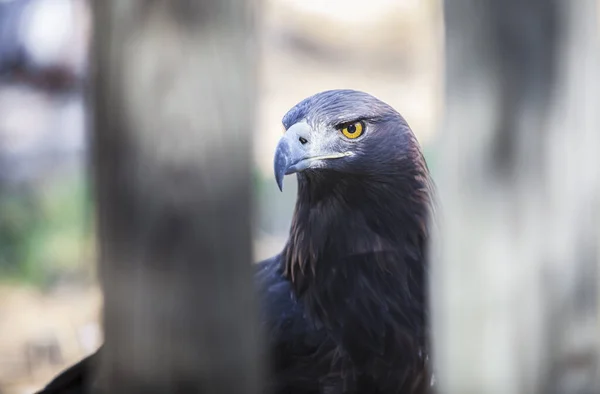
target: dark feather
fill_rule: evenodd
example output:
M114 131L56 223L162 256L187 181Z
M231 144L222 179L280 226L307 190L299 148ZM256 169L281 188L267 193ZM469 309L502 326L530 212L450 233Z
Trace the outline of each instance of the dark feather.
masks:
M36 394L82 394L91 392L90 387L93 380L92 373L99 358L101 350L98 350L96 353L82 360L64 371L50 382L47 386Z
M433 209L433 190L426 164L417 141L403 118L389 106L361 92L345 91L330 91L306 100L284 118L284 125L288 126L302 119L322 123L352 120L351 116L368 120L372 128L371 136L355 146L357 154L350 165L341 161L338 168L308 170L298 175L298 197L288 242L281 255L284 276L290 281L297 304L301 304L303 312L325 327L327 344L332 350L315 356L313 363L322 364L316 357L331 357L327 362L328 368L320 371L319 376L335 376L327 382L332 386L321 392L344 393L424 393L431 387L427 365L427 307L426 294L428 226Z

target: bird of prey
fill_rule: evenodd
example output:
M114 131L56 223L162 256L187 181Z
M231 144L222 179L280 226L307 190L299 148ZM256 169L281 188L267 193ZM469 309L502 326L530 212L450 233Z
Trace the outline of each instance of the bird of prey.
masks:
M429 228L433 212L433 187L427 166L416 138L403 117L389 105L366 93L353 90L330 90L306 98L291 109L283 118L285 132L276 149L274 161L275 178L280 189L285 175L297 174L298 194L288 240L280 254L257 264L255 279L261 305L261 321L267 338L270 366L267 382L269 392L279 394L412 394L429 392L431 378L428 369L426 277ZM48 385L41 393L83 393L93 358L88 358L69 369Z

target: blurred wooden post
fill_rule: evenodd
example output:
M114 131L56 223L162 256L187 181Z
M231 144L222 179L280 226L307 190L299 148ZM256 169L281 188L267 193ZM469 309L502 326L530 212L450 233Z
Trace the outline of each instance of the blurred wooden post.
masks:
M255 83L255 7L250 1L230 0L95 0L94 107L94 162L99 234L100 272L105 298L104 320L105 342L99 369L101 391L108 393L258 393L262 368L251 264L251 181L250 143L254 121Z
M600 229L600 113L597 0L454 0L445 2L446 58L446 116L441 132L438 182L441 205L441 218L432 266L433 339L437 392L462 394L561 393L600 393L599 376L598 272Z

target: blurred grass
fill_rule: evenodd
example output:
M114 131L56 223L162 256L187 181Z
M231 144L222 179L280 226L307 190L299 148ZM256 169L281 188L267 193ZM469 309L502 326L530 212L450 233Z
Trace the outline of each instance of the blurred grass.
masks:
M0 195L0 258L0 277L3 282L23 282L38 286L45 286L56 280L58 276L73 274L86 269L86 262L91 261L93 244L92 207L88 185L83 173L79 173L53 178L29 187L3 191Z

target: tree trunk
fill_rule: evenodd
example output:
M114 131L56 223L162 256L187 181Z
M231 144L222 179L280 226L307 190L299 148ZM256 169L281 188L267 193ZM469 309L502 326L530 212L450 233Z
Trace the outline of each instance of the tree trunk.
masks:
M93 158L97 207L101 282L105 299L104 317L105 343L98 372L103 393L259 393L262 373L257 306L253 290L251 256L251 179L250 138L254 124L255 80L255 6L248 1L230 0L95 0L94 61L92 65L94 110Z
M446 58L446 115L439 144L441 153L438 182L442 216L436 241L432 270L433 343L438 392L459 394L560 393L598 393L598 270L600 235L600 154L598 33L597 0L454 0L445 2Z

